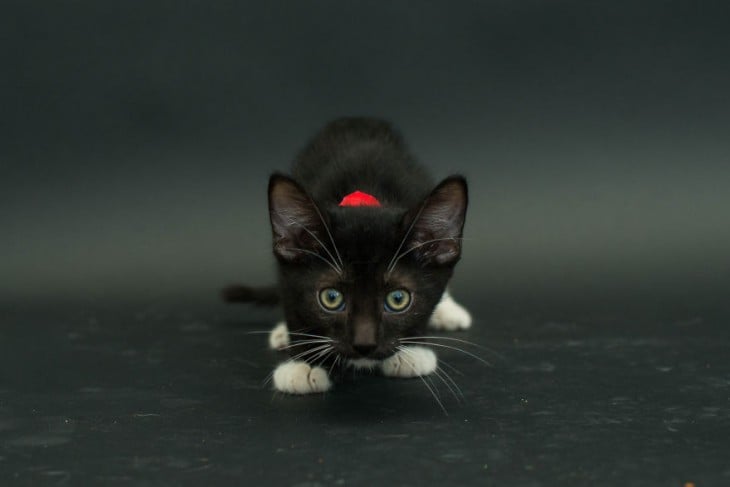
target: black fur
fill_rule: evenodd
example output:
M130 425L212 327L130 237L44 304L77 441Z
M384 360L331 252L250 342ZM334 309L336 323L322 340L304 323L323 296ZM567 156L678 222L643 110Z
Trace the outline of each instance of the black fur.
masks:
M289 330L327 336L336 340L336 352L343 357L382 359L393 354L400 338L424 334L428 319L443 293L461 253L461 240L467 203L467 187L463 177L451 176L435 187L426 170L416 162L399 135L384 121L362 118L346 118L333 121L323 128L298 155L293 165L291 177L281 174L272 175L269 186L269 205L275 253L279 266L278 293L283 307ZM402 313L387 312L383 304L386 293L396 289L406 289L412 293L412 305ZM318 293L329 286L338 289L345 297L345 309L337 312L326 311L319 303ZM338 207L341 198L357 190L374 195L382 203L382 207ZM241 292L228 294L260 302L264 301L248 288ZM295 348L294 353L301 353L305 347Z

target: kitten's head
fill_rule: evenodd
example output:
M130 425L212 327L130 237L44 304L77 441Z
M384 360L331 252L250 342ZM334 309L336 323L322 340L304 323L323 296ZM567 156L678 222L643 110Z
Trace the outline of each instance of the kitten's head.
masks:
M400 339L424 334L428 320L443 292L461 253L462 234L467 204L467 188L465 180L458 175L445 179L415 208L372 207L368 206L319 208L304 190L292 178L276 174L271 177L269 188L269 205L273 236L273 251L279 262L281 299L290 330L326 336L334 340L335 352L346 358L383 359L395 353Z

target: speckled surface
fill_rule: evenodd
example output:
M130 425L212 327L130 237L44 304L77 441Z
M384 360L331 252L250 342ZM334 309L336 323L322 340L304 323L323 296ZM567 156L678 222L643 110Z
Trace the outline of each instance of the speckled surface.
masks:
M499 359L478 348L468 349L495 363L490 369L469 357L449 350L439 355L460 372L449 371L464 394L459 401L436 379L446 416L421 381L347 375L329 394L304 397L277 395L262 384L278 357L265 348L266 336L247 334L270 326L268 315L253 318L244 307L176 305L110 307L4 307L0 332L0 485L416 485L553 486L557 485L680 486L693 481L698 487L730 485L730 335L719 320L694 317L658 322L612 318L567 322L539 318L479 320L471 331L454 336L487 345L505 358Z

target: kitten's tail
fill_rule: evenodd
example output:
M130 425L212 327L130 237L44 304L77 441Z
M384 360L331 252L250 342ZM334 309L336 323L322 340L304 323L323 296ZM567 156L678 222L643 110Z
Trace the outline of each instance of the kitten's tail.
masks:
M260 287L253 287L241 285L230 285L221 290L221 295L223 300L229 303L238 302L244 302L253 304L257 306L276 306L279 302L279 295L276 286Z

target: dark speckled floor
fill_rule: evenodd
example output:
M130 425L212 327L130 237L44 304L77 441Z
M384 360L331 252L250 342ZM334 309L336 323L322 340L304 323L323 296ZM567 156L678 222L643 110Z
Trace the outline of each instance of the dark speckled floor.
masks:
M717 320L693 318L662 322L613 319L561 322L541 318L484 322L458 337L485 344L506 358L495 360L479 349L469 350L495 362L491 369L453 351L440 355L461 373L451 372L465 396L458 402L443 384L438 385L446 416L421 381L350 375L329 394L295 398L276 394L261 385L278 357L265 349L265 337L246 333L269 326L269 318L214 304L111 307L4 307L0 332L0 485L451 485L554 486L559 485L680 486L693 481L697 487L730 485L730 335Z

